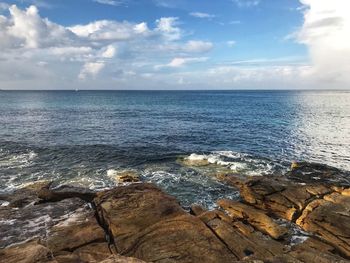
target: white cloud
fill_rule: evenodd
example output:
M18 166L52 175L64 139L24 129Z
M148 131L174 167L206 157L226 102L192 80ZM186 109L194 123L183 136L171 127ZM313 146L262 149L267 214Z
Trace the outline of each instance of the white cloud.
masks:
M135 25L134 26L134 31L138 34L146 34L150 32L149 27L148 29L147 23L143 22Z
M231 0L235 3L236 3L238 7L252 7L256 6L260 4L261 0Z
M4 5L4 8L9 8L9 12L3 12L7 15L0 15L0 47L4 52L0 52L0 67L2 72L0 78L0 88L20 88L24 87L37 88L49 86L53 88L69 87L89 84L97 81L102 82L109 86L110 82L123 79L128 84L126 78L138 79L143 82L145 77L152 78L155 66L171 57L179 58L169 62L166 67L181 67L188 64L204 61L204 58L193 58L189 56L193 53L201 53L208 52L214 46L210 41L190 40L184 41L179 19L175 17L163 17L155 21L155 26L150 29L145 21L137 23L126 21L122 22L111 20L99 20L85 24L66 26L54 23L48 19L41 17L38 10L34 5L22 10L15 5L11 6ZM115 78L114 72L124 72L121 78ZM77 81L90 78L90 82ZM99 73L104 70L104 75L101 79ZM134 74L126 74L130 71ZM12 70L14 74L9 74Z
M157 31L163 34L163 35L167 40L171 41L180 39L182 35L181 32L180 28L176 26L179 24L178 19L177 17L162 17L156 21L156 31Z
M209 59L204 54L214 48L213 42L191 39L191 32L185 30L177 17L161 17L150 27L144 22L101 20L79 25L63 26L40 16L37 8L33 6L26 9L21 9L15 6L3 6L11 9L0 16L0 88L63 88L93 88L97 86L103 88L117 87L130 88L138 88L147 81L152 88L219 88L348 88L350 84L350 52L349 48L350 38L348 9L350 2L343 0L326 1L312 0L301 0L303 4L304 20L302 28L294 34L300 43L308 46L310 53L310 65L305 64L305 59L279 58L253 59L229 62L203 63ZM234 46L235 42L231 40L223 44ZM218 45L218 49L224 45Z
M200 18L211 19L216 17L215 15L201 12L192 12L188 15L198 18Z
M103 53L102 51L101 57L106 58L113 58L116 54L117 51L115 47L111 45L108 46L104 48L103 49Z
M334 0L330 1L312 0L301 0L301 3L308 7L304 11L304 23L300 31L296 34L298 41L304 44L308 47L310 53L313 69L312 77L314 78L316 85L325 86L329 88L348 88L350 85L350 20L349 12L350 8L350 1L346 0Z
M61 26L51 22L47 19L42 19L39 14L38 9L34 6L29 6L26 10L22 10L13 5L9 8L10 18L2 17L0 19L0 29L2 40L0 44L2 48L19 48L23 47L30 48L36 48L66 44L70 42L73 35L70 31Z
M177 57L173 59L167 64L165 65L157 65L156 64L155 69L167 68L165 67L174 68L179 68L191 63L195 63L204 62L208 60L208 57L188 58Z
M122 22L122 23L114 21L108 20L100 20L84 25L76 25L68 28L77 35L77 36L87 38L94 41L122 41L129 40L136 37L141 35L147 32L147 27L146 23L134 24L127 22Z
M106 65L102 62L91 62L84 64L84 65L78 77L79 79L84 80L88 77L96 78L96 77L99 73L105 66Z
M107 0L92 0L95 2L101 4L109 5L114 6L119 6L123 4L123 1Z
M210 42L202 41L190 40L184 45L183 50L187 52L198 53L206 52L212 49L213 48L213 44Z

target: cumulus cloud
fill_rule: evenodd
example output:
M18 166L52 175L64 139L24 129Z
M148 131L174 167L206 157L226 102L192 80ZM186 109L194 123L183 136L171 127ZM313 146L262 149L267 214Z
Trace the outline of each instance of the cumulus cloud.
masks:
M348 1L342 0L327 1L311 0L300 0L303 5L304 24L294 35L298 42L308 47L310 54L310 64L303 59L289 63L292 59L251 59L246 61L206 63L215 44L207 40L191 39L191 35L184 28L178 17L161 17L153 23L127 21L101 20L79 25L63 26L40 16L38 9L34 5L24 9L13 6L3 5L7 11L0 15L0 56L0 88L51 88L69 87L82 89L99 87L104 88L115 87L132 88L140 88L140 84L147 82L153 88L196 88L324 88L348 88L350 84L350 49L349 15L345 12L350 9ZM222 43L233 47L236 43L231 40ZM245 1L245 6L255 6Z
M105 64L102 62L88 62L90 63L85 63L78 77L79 79L84 80L88 77L96 78L96 77L101 70L105 67Z
M178 26L179 22L177 17L162 17L156 21L156 26L157 24L156 31L157 31L163 34L163 35L167 40L171 41L180 39L182 35L181 33L181 29Z
M134 24L127 22L122 22L122 23L114 21L108 20L101 20L97 21L84 25L77 25L68 28L78 36L89 39L95 41L122 41L129 40L136 37L141 35L147 33L148 29L146 23Z
M183 32L180 28L180 20L176 17L162 17L156 20L154 28L149 28L146 22L137 23L126 21L121 22L112 20L100 20L85 24L66 26L54 23L47 18L41 17L37 7L33 5L21 10L15 5L0 4L0 8L9 10L4 15L0 15L0 48L7 51L0 53L0 68L17 69L16 78L9 74L4 74L0 86L4 85L6 77L12 83L22 80L35 79L40 82L40 71L45 67L46 74L42 78L50 76L51 80L56 76L57 84L63 79L75 78L82 80L90 78L96 81L99 77L99 73L103 70L112 76L119 64L123 64L122 72L134 72L136 76L141 68L139 76L146 76L143 68L148 67L153 70L160 60L169 58L169 56L182 56L186 54L208 52L214 44L206 41L194 40L182 41ZM185 59L183 64L190 63L196 59ZM15 66L19 60L21 61L22 67ZM177 66L175 61L170 66ZM54 83L49 79L46 83ZM30 69L30 65L36 66ZM43 78L41 82L45 83Z
M115 47L111 45L108 46L104 48L103 49L101 56L101 57L106 58L113 58L116 54L117 51Z
M330 88L342 88L350 86L350 18L349 14L350 6L350 1L344 0L321 1L319 0L301 0L301 2L306 8L304 11L304 22L302 27L296 35L299 42L307 45L310 55L313 68L311 76L315 79L316 85L324 85Z
M201 12L192 12L188 15L198 18L200 18L211 19L216 17L215 15Z
M57 45L66 45L75 37L71 32L64 27L51 22L47 19L42 19L39 14L38 10L35 6L31 6L25 10L22 10L13 5L9 7L10 16L9 18L3 17L5 16L0 17L0 32L2 41L0 42L1 48L39 48Z

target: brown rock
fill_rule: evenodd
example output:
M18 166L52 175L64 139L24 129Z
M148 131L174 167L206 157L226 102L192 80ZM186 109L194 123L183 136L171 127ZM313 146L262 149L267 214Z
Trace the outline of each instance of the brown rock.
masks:
M209 222L209 221L214 219L216 218L224 221L230 224L232 223L232 218L231 218L222 211L218 210L213 210L211 211L207 211L199 215L198 218L199 218L205 223Z
M75 187L71 186L60 186L59 188L51 189L49 184L47 187L42 187L37 193L38 198L42 199L41 200L40 202L55 202L70 198L79 198L87 202L90 202L95 198L96 194L94 191L84 188Z
M253 227L250 225L248 225L240 221L234 221L236 222L232 222L232 225L236 228L242 233L246 236L250 236L255 231Z
M97 222L93 211L87 208L82 208L69 215L69 218L58 223L47 229L48 233L48 236L46 240L47 247L51 250L54 255L60 251L72 251L86 244L89 244L95 242L105 242L105 247L108 244L105 241L105 231L101 228Z
M306 207L301 215L296 222L300 226L305 230L316 234L334 246L339 252L350 258L350 197L341 195L338 193L333 193L324 197L326 198L313 201Z
M114 255L104 260L99 262L100 263L145 263L147 262L134 258L121 256L119 255Z
M333 254L334 248L314 238L308 238L305 242L297 245L293 247L291 252L288 254L304 262L309 262L330 263L335 262L342 263L347 261L339 256Z
M106 259L111 256L111 253L107 243L105 242L97 242L89 244L88 244L74 250L73 254L80 260L84 262L99 262Z
M349 176L349 172L346 172L333 167L328 166L323 164L303 162L295 162L292 166L290 171L285 175L289 178L297 182L308 183L325 183L329 185L334 185L335 183L341 185L349 185L350 183Z
M33 238L33 236L40 238L46 238L48 229L52 226L66 219L70 214L79 209L87 208L86 203L78 198L73 198L51 203L44 203L38 204L32 203L20 208L4 207L0 207L0 222L1 220L0 229L1 236L6 238L0 239L0 247L5 247L15 243L20 243Z
M105 192L99 193L95 201L100 218L103 218L104 224L108 226L114 238L114 243L119 254L138 258L146 261L169 262L232 262L235 258L232 254L206 226L204 223L197 218L186 213L179 205L176 199L165 194L156 187L150 184L134 184L127 186L121 187Z
M190 209L190 213L193 215L198 216L203 213L206 212L206 209L205 209L201 206L197 204L193 204L195 205L192 205Z
M39 244L37 240L32 241L27 243L12 247L0 250L0 263L27 263L44 262L49 261L51 255L50 250L43 246L44 245Z
M286 219L290 221L295 221L296 219L310 202L332 192L332 188L319 184L305 185L277 178L253 178L239 184L241 196L245 202L275 215L278 217Z
M226 245L237 258L238 259L244 259L248 257L252 257L256 259L264 259L276 255L284 253L284 247L279 243L273 240L267 240L261 236L254 232L247 235L244 234L230 224L217 218L216 218L206 223Z
M226 199L218 200L218 205L228 212L231 217L239 219L246 221L258 230L264 233L269 235L275 239L279 239L285 236L289 231L284 227L280 226L276 223L268 216L263 212L251 206L238 202Z
M119 184L126 183L132 183L139 182L141 181L139 175L135 172L137 171L131 170L118 171L114 170L109 170L107 174L110 177L114 180Z

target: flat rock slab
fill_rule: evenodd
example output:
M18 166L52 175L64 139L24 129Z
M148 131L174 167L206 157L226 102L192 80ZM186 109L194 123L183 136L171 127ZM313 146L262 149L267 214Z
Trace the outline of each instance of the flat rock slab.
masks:
M100 217L109 228L114 238L114 243L119 254L126 256L136 257L145 261L157 262L231 262L238 259L231 252L201 220L188 214L181 208L176 199L164 193L152 184L135 184L100 193L96 196L95 203Z
M264 212L253 207L242 203L226 199L218 200L218 205L226 211L227 211L230 216L234 218L246 221L258 230L270 236L275 239L280 239L287 235L288 229L279 225L271 218L264 213Z

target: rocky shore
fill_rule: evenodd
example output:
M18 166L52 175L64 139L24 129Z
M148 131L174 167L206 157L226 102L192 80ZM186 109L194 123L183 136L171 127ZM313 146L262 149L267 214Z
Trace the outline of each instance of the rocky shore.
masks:
M153 184L139 182L133 177L129 184L98 192L67 186L54 188L50 182L39 182L6 195L0 196L0 262L13 263L101 262L105 263L120 262L140 263L145 262L192 262L197 263L224 262L350 262L350 197L349 174L324 165L301 163L294 163L291 170L283 177L255 177L243 178L239 176L225 173L215 175L218 179L239 189L241 199L237 201L225 199L217 201L217 209L209 211L198 205L194 204L189 212L184 210L175 198L165 193Z

